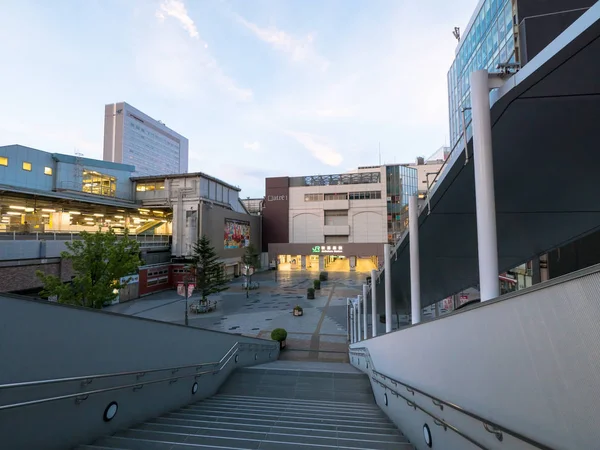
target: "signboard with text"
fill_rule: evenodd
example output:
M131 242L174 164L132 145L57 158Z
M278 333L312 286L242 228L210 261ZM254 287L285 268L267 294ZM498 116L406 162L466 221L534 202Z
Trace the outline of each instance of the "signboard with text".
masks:
M334 253L332 254L339 253L343 253L343 246L339 245L318 245L313 247L312 248L312 253L328 253L326 254Z

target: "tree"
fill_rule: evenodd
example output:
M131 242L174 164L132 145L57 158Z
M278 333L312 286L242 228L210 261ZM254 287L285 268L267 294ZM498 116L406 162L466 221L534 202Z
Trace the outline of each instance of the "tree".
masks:
M42 280L44 287L40 294L47 297L57 296L60 303L75 305L99 309L107 302L112 301L118 294L118 290L125 286L119 281L123 277L135 273L142 262L139 257L139 245L137 241L130 239L126 231L124 236L117 236L111 228L108 232L80 233L81 239L65 243L68 250L61 253L61 257L66 260L70 260L75 274L70 283L64 283L56 276L37 271L36 275Z
M227 285L228 281L225 276L223 265L218 260L219 258L216 251L212 245L209 238L204 234L201 239L194 244L193 253L194 251L193 261L196 268L196 288L201 294L201 301L205 304L209 295L221 292L230 288Z
M246 248L245 254L242 257L242 261L244 265L245 269L246 281L246 297L249 298L249 291L254 270L260 267L260 256L253 245L249 244Z

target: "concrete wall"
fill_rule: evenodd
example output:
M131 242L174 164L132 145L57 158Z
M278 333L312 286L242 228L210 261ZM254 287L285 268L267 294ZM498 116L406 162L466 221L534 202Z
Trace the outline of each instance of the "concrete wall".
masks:
M36 271L40 270L48 275L54 275L60 277L62 281L68 281L74 273L72 269L71 262L57 258L50 258L48 259L37 259L22 261L12 261L6 266L0 265L0 292L10 292L23 291L42 287L42 283L36 275Z
M350 200L345 208L348 212L347 223L350 227L350 232L347 243L383 243L387 241L387 207L384 183L320 186L296 187L289 188L289 243L308 243L319 244L325 241L324 232L325 216L324 211L328 204L337 200L305 201L305 194L348 193L366 191L380 191L382 199Z
M556 449L575 449L596 448L600 437L600 429L597 425L597 400L600 396L600 305L600 266L596 266L448 315L436 320L405 328L397 332L353 344L352 348L367 347L378 371L472 412ZM389 405L385 408L382 389L374 387L378 404L399 426L418 449L424 449L422 426L427 422L434 435L434 442L443 444L434 448L463 450L469 448L465 441L457 442L453 433L437 426L388 392ZM414 397L419 403L490 448L530 448L517 445L506 437L502 444L483 429L482 425L448 408L441 411L428 400ZM363 357L359 366L364 368L365 362Z
M273 342L98 311L0 295L0 358L2 365L0 384L121 372L135 372L131 375L94 380L90 385L82 386L81 381L18 389L4 389L0 385L0 405L109 387L136 384L173 376L172 372L146 373L141 379L138 374L147 370L219 361L236 342L267 344L274 344L272 348L262 350L245 348L237 365L232 358L226 370L216 375L208 374L197 378L199 390L195 396L190 392L195 378L183 375L195 374L195 369L183 369L176 374L182 377L176 383L162 382L144 386L140 390L122 389L94 395L77 405L73 398L28 407L0 411L0 432L3 448L14 450L71 448L79 443L91 442L95 437L116 431L213 394L235 366L251 365L278 359L278 346ZM119 412L113 421L105 424L102 419L103 411L111 400L119 402ZM58 421L51 417L61 417Z

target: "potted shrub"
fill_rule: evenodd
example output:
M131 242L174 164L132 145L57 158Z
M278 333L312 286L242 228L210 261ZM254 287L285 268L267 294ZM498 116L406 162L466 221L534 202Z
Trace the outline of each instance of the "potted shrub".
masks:
M303 309L298 305L296 305L293 310L293 315L296 316L302 316L303 314Z
M313 288L308 288L307 291L307 299L315 299L315 289Z
M328 272L322 271L324 272L320 272L319 279L321 281L327 281L328 279Z
M285 329L281 328L275 328L271 333L271 339L279 342L280 346L280 350L283 350L286 346L287 331Z
M320 290L321 285L321 281L319 280L315 280L314 279L313 284L315 290Z

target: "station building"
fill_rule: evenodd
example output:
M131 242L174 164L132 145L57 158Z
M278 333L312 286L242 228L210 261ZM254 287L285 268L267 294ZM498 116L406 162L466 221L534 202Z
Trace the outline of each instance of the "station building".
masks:
M263 252L267 253L270 264L282 269L333 270L368 271L382 265L384 243L394 242L395 236L403 232L407 223L405 214L409 196L415 194L417 189L417 170L401 165L385 166L360 167L362 168L342 174L266 178L266 198L261 212L263 219Z
M60 257L67 241L78 239L81 232L113 229L118 235L126 230L140 243L143 265L123 296L123 300L170 288L183 277L195 243L202 234L209 236L228 275L232 277L241 274L241 260L247 246L251 243L259 250L261 246L260 216L249 215L239 199L239 188L203 173L133 177L135 166L48 152L18 145L0 146L0 292L22 292L42 287L35 274L37 270L56 275L65 281L71 280L71 266Z

